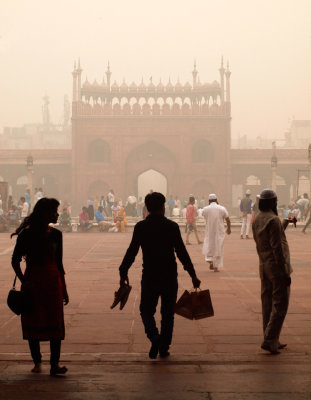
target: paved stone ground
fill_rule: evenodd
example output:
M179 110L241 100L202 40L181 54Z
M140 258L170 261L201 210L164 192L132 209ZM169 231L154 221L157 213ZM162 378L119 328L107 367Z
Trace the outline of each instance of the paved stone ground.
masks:
M304 235L297 229L290 227L287 232L294 270L290 308L283 331L282 342L288 343L288 348L277 356L268 355L260 349L261 333L260 284L258 277L258 263L253 240L240 240L238 228L227 238L225 246L225 269L219 273L209 272L201 254L201 246L194 244L188 247L203 288L210 288L215 311L215 317L197 321L189 321L177 316L170 360L149 361L147 354L149 348L139 316L139 286L141 270L141 255L139 254L129 274L133 289L124 311L110 309L114 291L118 285L118 267L131 238L131 232L123 234L78 233L64 234L64 262L70 299L70 304L65 308L66 338L63 345L62 361L69 369L68 376L61 378L49 378L48 373L48 345L43 343L44 361L44 373L40 375L29 374L31 366L27 345L22 339L19 318L13 315L6 306L6 297L13 278L10 261L14 240L10 240L7 234L0 234L0 378L0 399L28 400L45 399L61 400L100 399L172 399L247 400L254 399L285 400L290 399L311 400L311 295L310 234ZM179 271L180 295L185 288L191 289L191 280L180 266Z

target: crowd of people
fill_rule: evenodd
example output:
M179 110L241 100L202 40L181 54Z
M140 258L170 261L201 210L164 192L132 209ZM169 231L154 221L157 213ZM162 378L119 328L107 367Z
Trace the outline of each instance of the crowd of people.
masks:
M137 198L132 195L127 198L125 202L116 196L113 189L110 189L107 195L103 195L100 197L90 197L82 208L78 216L78 223L72 219L71 212L71 206L67 201L61 202L61 209L58 221L59 228L64 232L69 232L76 231L87 232L96 224L99 232L124 232L128 223L127 217L145 218L147 214L145 205L142 197ZM26 190L24 196L21 196L15 204L11 196L8 197L7 212L3 210L1 198L0 199L0 232L9 231L13 229L29 215L36 202L46 196L41 188L35 188L33 200L34 204L31 204L30 189ZM306 234L306 230L311 223L311 206L308 195L305 193L297 198L296 201L291 201L288 206L282 205L278 205L278 213L283 219L295 217L298 222L306 222L301 231ZM241 214L241 238L250 239L251 224L255 216L258 212L258 206L259 194L252 200L250 190L246 190L245 197L239 200L238 204ZM181 218L187 221L187 208L189 204L189 198L170 195L165 204L165 216L175 219ZM203 210L208 204L203 194L199 199L193 196L193 206L196 211L196 217L203 217ZM187 234L186 243L189 244L189 235L194 232L197 242L201 242L197 234L196 224L189 225L189 230Z
M50 226L61 219L64 226L70 226L70 213L68 207L63 207L63 212L59 217L58 210L60 204L57 200L43 197L37 201L32 212L25 217L12 235L18 235L12 258L12 267L22 283L22 289L32 300L30 308L22 314L23 338L28 341L34 365L32 372L37 373L41 372L42 357L40 351L40 341L49 340L51 349L50 372L51 376L65 374L68 368L59 365L61 343L65 335L63 312L63 305L69 302L62 259L62 232ZM176 301L178 288L176 255L191 278L194 288L199 288L201 283L197 275L181 235L179 225L171 219L165 217L166 200L162 193L152 192L145 197L144 204L147 212L134 228L132 239L119 268L120 278L120 287L129 286L128 272L141 246L143 256L143 268L141 286L140 312L146 335L151 343L149 358L154 359L159 355L164 358L169 357L174 325L174 308ZM280 333L288 309L292 270L285 230L288 224L297 221L295 216L281 220L278 216L276 193L271 188L262 191L253 204L250 198L251 194L248 190L240 204L243 220L241 238L249 234L248 224L252 223L252 230L259 259L259 265L264 336L261 348L275 355L287 345L280 342ZM211 270L218 272L223 265L223 256L225 235L231 235L231 224L228 212L225 207L221 206L215 193L208 195L208 205L203 206L202 215L206 222L203 247L202 251ZM79 218L84 230L88 230L91 217L96 217L102 230L106 228L103 204L99 204L95 214L93 202L89 201L88 206L83 207ZM198 243L201 244L196 227L197 210L194 196L190 195L186 209L186 245L190 245L189 239L191 232L195 233ZM123 233L126 223L125 207L118 204L115 198L110 197L109 204L116 228ZM154 317L159 298L161 298L161 331L158 330ZM20 262L24 256L26 263L26 271L21 271ZM256 213L252 222L252 211Z

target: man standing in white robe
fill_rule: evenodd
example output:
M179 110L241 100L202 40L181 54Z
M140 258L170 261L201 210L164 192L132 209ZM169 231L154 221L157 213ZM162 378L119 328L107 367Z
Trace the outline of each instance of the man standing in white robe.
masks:
M209 205L203 208L202 216L205 218L206 223L205 236L203 246L203 252L206 262L208 262L211 270L218 272L223 266L224 241L226 233L231 235L231 222L226 208L218 204L216 194L209 194ZM227 225L226 231L224 225L225 220Z

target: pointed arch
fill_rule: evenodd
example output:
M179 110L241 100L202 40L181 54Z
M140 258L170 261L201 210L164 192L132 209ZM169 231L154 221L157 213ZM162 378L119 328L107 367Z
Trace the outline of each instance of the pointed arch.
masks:
M99 163L110 162L111 160L111 153L109 144L105 141L101 139L96 139L89 144L88 151L88 161L92 163Z
M192 162L195 163L200 163L213 162L214 160L214 149L212 144L208 141L204 139L201 139L194 143L192 149Z

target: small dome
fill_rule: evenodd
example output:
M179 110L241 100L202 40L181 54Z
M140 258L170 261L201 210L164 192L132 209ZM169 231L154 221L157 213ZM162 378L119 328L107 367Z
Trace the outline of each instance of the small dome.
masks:
M173 86L170 80L170 78L166 86L166 90L173 90Z
M187 83L184 85L184 90L191 90L192 87L190 83L189 82L185 82Z
M111 90L114 91L118 91L119 89L119 87L116 81L115 80L111 87Z
M93 84L94 87L99 87L99 85L96 79L94 79Z
M121 86L120 85L120 90L123 91L128 91L128 86L125 81L124 79Z
M219 87L219 81L218 83L215 79L212 84L213 86L218 87Z
M156 88L157 88L157 91L163 91L164 90L164 86L161 81L160 79L160 81Z
M83 82L83 87L90 87L91 86L86 76L86 79L84 83Z
M183 89L183 88L179 80L178 80L175 86L175 91L181 92Z
M155 86L152 81L151 79L150 82L148 86L148 91L154 91L155 90Z
M143 81L143 78L139 86L138 87L139 91L145 91L146 90L146 86Z
M132 82L129 88L130 88L130 91L137 91L137 86L135 82Z

